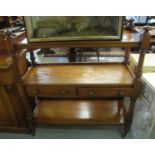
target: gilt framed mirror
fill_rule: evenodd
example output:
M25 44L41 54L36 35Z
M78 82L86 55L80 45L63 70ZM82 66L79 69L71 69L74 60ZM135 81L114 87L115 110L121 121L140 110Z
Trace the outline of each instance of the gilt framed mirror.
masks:
M28 41L31 42L37 42L58 41L73 41L100 40L121 40L122 36L122 22L123 18L119 16L26 16L24 18L27 35Z

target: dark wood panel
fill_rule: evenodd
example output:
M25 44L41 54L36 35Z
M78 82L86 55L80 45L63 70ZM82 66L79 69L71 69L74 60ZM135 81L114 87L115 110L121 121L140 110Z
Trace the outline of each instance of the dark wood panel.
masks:
M3 100L2 96L0 96L0 126L3 126L10 125L11 121L9 115L9 113L4 102L4 98ZM1 93L1 89L0 91L0 95L3 95Z
M15 113L16 119L18 123L18 127L27 127L27 122L26 115L22 99L19 93L18 89L17 84L14 84L12 85L8 87L7 86L6 92L8 95L10 101L12 105L14 113Z
M5 85L9 85L14 83L17 79L17 73L15 71L15 66L11 65L10 68L3 70L0 69L0 82Z
M4 39L0 37L0 54L4 54L7 53L7 49L5 44L5 40Z
M26 72L28 70L28 66L26 58L26 51L28 50L20 50L22 51L17 51L18 55L18 67L21 75L23 76Z
M7 85L14 83L17 79L15 70L15 66L13 65L13 61L11 57L6 55L1 55L0 58L0 82L3 84L9 84Z
M9 99L9 97L4 86L0 86L0 125L5 126L16 126L17 124L16 115L15 115L13 106Z
M6 55L0 55L0 69L6 69L10 67L10 66L13 62L12 58L10 57L12 56L9 56L5 54Z
M36 107L35 112L35 119L37 123L53 123L60 124L58 123L65 124L118 124L123 123L123 117L120 113L120 108L117 100L53 100L49 101L44 100L39 103Z

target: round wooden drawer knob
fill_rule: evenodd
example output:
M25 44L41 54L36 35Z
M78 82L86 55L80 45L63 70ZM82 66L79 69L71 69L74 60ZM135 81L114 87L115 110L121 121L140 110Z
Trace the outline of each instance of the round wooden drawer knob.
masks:
M67 91L66 90L62 90L61 93L61 95L63 95L67 94Z
M89 96L94 96L95 95L94 92L90 91L89 94Z
M34 92L34 95L38 95L39 93L38 89L37 91L36 89Z
M125 94L123 92L119 92L119 95L122 96Z

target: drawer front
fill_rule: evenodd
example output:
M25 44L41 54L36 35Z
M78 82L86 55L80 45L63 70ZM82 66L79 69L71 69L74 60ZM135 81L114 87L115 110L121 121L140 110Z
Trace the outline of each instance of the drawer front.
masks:
M108 97L123 96L132 96L133 88L120 88L122 89L118 88L79 88L78 90L79 96L84 97Z
M28 95L31 96L42 96L57 97L70 97L75 96L75 89L73 87L69 87L55 86L38 86L30 87L32 86L27 86L26 89Z

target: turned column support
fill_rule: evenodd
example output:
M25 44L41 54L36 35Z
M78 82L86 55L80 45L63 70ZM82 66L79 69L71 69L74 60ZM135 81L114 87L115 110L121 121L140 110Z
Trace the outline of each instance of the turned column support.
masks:
M143 35L141 37L140 52L139 60L138 63L135 74L136 74L136 79L137 79L141 78L143 69L143 65L145 57L145 53L149 50L150 44L151 36L149 32L149 27L145 27L144 29L145 31Z
M75 48L69 48L68 54L68 58L69 62L76 62L76 53Z
M131 102L128 110L127 115L125 122L125 130L124 134L125 136L128 132L130 128L132 122L133 114L135 106L135 104L136 100L142 89L142 85L141 78L143 69L143 65L145 57L145 54L148 50L150 45L150 41L151 37L149 32L149 28L147 27L145 27L145 31L143 35L141 36L140 53L138 64L136 68L135 74L134 85L134 89L133 94L131 98Z
M128 46L126 49L125 47L125 64L128 64L129 62L130 49Z
M33 67L36 63L35 61L34 50L33 49L29 49L30 57L31 63Z

